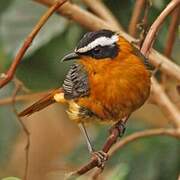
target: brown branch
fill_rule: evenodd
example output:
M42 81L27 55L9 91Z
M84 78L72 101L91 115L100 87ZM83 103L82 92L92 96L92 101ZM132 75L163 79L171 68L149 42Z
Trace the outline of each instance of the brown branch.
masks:
M177 107L175 106L164 92L160 85L158 83L153 77L152 79L152 94L153 99L163 112L173 124L175 127L180 128L180 113ZM149 50L153 45L153 43L156 37L156 35L165 19L170 13L172 10L176 8L180 4L180 0L172 0L167 6L161 13L152 25L142 45L141 52L145 57L148 57Z
M50 91L46 91L42 92L34 93L29 94L16 96L16 102L21 101L30 101L34 99L36 99L43 96L49 92ZM0 105L2 105L11 104L12 102L12 97L8 97L0 100Z
M166 46L164 52L164 54L168 57L172 56L171 55L171 54L175 40L177 31L176 31L177 29L180 17L180 7L177 7L174 11L172 15L172 19L169 26L168 32L168 36Z
M0 79L0 88L1 88L5 85L10 81L11 81L14 75L18 65L22 59L29 46L30 46L32 42L42 27L47 21L52 14L61 6L68 0L58 0L57 2L52 5L40 19L39 21L33 29L32 31L27 37L22 46L15 57L13 61L13 62L5 75L4 76L3 74L4 78Z
M149 54L149 52L153 44L157 33L165 19L174 9L180 5L180 0L172 0L167 6L161 13L156 20L152 25L145 39L141 49L142 54L144 54L147 58Z
M15 85L15 89L14 90L11 98L13 110L23 130L27 138L27 141L25 147L25 166L23 180L27 180L28 178L28 173L29 159L29 155L30 139L30 134L27 128L21 119L19 118L17 110L15 105L16 101L16 97L18 93L21 89L26 90L24 91L28 90L26 88L24 89L24 86L22 82L17 79L14 80Z
M180 130L169 129L159 128L161 129L156 129L146 130L138 132L136 132L132 134L125 137L116 143L110 150L108 154L110 158L115 153L121 149L125 146L139 139L145 138L148 137L156 136L160 136L164 135L165 136L169 136L177 138L180 138ZM97 169L93 175L92 178L94 180L96 180L101 173L101 170L99 169Z
M180 8L178 7L173 11L171 20L168 31L168 35L166 45L164 50L164 54L169 58L171 57L171 52L172 54L173 47L175 40L177 32L178 25L180 17ZM163 73L161 77L161 83L165 90L169 95L170 96L168 89L165 85L165 84L169 79L170 81L170 77L167 75Z
M161 128L159 129L155 129L140 131L141 132L136 132L132 134L125 137L119 141L113 146L108 154L109 154L109 158L111 156L120 149L131 142L133 142L138 139L147 137L158 136L162 135L165 136L169 136L174 137L179 139L180 137L180 129L167 129Z
M144 41L149 27L148 26L148 16L149 10L151 6L151 4L150 0L146 0L145 5L144 15L141 22L138 24L139 28L141 31L139 37L139 44L138 44L140 48L140 50Z
M152 49L149 55L149 59L150 63L151 63L162 72L173 78L179 82L180 82L180 67L174 63L172 62L167 58L163 55L159 53L153 49Z
M102 151L106 153L108 153L108 152L114 143L116 143L117 140L119 136L119 134L123 133L124 129L123 128L121 129L117 129L116 125L115 127L114 125L111 129L110 134L107 139L103 147ZM72 176L80 176L84 174L90 170L96 167L98 167L98 161L97 157L93 157L90 162L85 165L84 165L74 172L70 173L70 176L68 178ZM117 124L117 125L123 123L125 123L128 118L123 121L125 122L119 121ZM103 169L103 168L100 168L102 173Z
M157 106L158 104L158 106L164 114L172 123L176 128L180 128L180 113L177 107L173 104L169 98L165 93L163 89L159 83L157 82L155 78L152 78L152 91L151 96L153 103L154 101Z
M99 18L91 13L83 9L76 5L69 2L63 5L65 6L60 7L57 11L59 14L73 20L76 22L77 22L84 27L91 30L95 30L104 28L107 29L111 29L115 31L118 31L118 28L115 28L110 25L103 20ZM53 3L53 1L51 0L32 0L37 2L43 4L47 6L51 6Z
M131 142L132 142L140 138L142 138L152 136L164 135L173 137L178 138L180 139L180 129L167 129L162 128L158 129L146 130L140 132L136 132L126 137L125 137L116 143L110 150L108 154L110 158L115 152L116 152L123 147ZM75 177L76 177L80 176L84 174L90 170L96 167L97 167L97 161L94 159L92 159L89 163L83 166L76 171L69 174L68 179L74 176ZM103 171L99 169L94 173L93 177L95 178L99 177L97 176Z
M139 23L141 12L142 14L142 9L144 8L145 2L147 0L136 0L134 7L134 8L131 18L128 29L128 31L131 36L136 37L137 27L138 21Z
M65 5L58 9L58 13L75 21L84 27L85 27L90 30L96 30L104 28L105 29L110 29L115 31L119 31L120 34L126 38L126 39L131 42L136 40L125 32L119 30L91 13L84 10L77 6L77 5L67 2ZM167 58L158 52L152 49L149 56L149 60L153 65L157 67L164 73L174 78L180 82L180 67L179 67L174 63L172 62ZM45 5L50 6L52 5L53 1L49 0L33 0L35 1Z
M111 23L113 27L114 27L121 30L123 29L120 25L119 23L112 13L105 5L101 0L83 0L87 5L97 16L101 18L107 22Z

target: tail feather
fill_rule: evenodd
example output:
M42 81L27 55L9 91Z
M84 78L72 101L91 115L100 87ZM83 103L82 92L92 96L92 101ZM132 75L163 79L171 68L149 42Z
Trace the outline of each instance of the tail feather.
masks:
M33 104L29 107L24 110L17 115L21 117L25 116L29 116L34 113L43 109L52 104L56 102L54 98L54 95L58 93L62 93L62 89L56 89L50 92L42 98Z

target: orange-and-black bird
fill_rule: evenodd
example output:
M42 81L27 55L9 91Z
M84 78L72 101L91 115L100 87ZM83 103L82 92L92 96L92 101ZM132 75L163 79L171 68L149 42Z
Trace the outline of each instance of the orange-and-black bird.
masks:
M128 117L134 111L143 105L149 96L151 83L150 80L151 75L148 62L134 46L117 33L107 30L98 30L100 31L89 32L85 34L73 52L65 56L61 61L66 61L76 59L77 61L71 66L69 71L67 74L62 87L51 92L31 106L26 109L19 114L21 116L27 116L44 108L56 102L61 103L65 103L69 105L68 112L67 110L70 119L78 123L81 129L86 136L89 149L92 153L93 150L86 132L84 125L84 123L93 121L117 123Z

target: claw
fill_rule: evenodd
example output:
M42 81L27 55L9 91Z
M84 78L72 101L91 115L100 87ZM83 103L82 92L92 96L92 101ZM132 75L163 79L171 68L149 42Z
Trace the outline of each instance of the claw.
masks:
M108 159L108 154L102 151L96 151L98 152L93 152L92 154L92 158L96 158L98 162L98 167L103 168L104 168L105 161L109 160Z

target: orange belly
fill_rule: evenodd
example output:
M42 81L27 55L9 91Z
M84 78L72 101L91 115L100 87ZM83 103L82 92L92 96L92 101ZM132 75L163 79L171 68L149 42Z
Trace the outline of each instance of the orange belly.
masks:
M90 97L83 97L73 101L79 108L83 107L92 112L92 117L83 115L83 116L78 112L74 113L80 118L73 118L74 120L81 121L86 121L94 119L97 119L101 121L118 121L124 117L128 116L134 111L143 105L149 96L150 92L150 73L145 67L139 60L136 56L132 55L126 61L116 62L110 63L112 62L106 61L102 62L100 67L96 64L91 64L90 68L86 62L81 62L85 64L85 66L89 74L90 92Z

